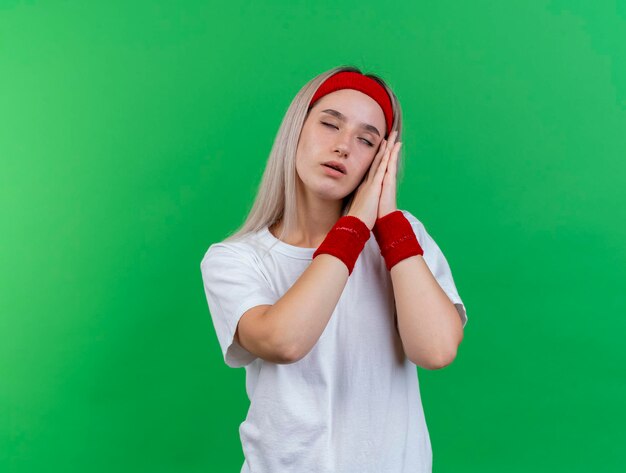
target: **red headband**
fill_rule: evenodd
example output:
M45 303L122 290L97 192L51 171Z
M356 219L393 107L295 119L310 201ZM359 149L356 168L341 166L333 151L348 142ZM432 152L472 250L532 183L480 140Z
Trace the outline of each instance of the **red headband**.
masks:
M384 87L377 81L358 72L347 71L343 71L335 74L326 79L318 88L311 100L309 104L310 109L316 101L329 93L342 89L354 89L363 92L375 100L379 104L383 111L385 116L387 128L387 137L390 133L393 122L393 110L391 100Z

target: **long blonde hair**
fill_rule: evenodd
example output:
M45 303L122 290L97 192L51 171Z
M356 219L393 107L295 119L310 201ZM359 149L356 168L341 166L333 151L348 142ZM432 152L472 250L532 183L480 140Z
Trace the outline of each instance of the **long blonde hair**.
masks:
M225 242L238 240L249 233L258 231L266 226L271 226L279 220L283 221L279 237L280 241L297 228L296 153L301 131L308 114L309 103L319 86L329 77L341 71L350 71L362 73L356 66L345 65L333 68L316 76L303 86L293 99L283 119L275 139L252 207L243 225L223 241ZM391 99L394 118L392 129L398 132L396 141L401 141L402 123L402 113L398 99L381 77L370 73L365 75L377 81L385 88ZM343 199L342 216L349 212L355 192L353 191ZM398 158L398 178L402 173L403 167L402 150Z

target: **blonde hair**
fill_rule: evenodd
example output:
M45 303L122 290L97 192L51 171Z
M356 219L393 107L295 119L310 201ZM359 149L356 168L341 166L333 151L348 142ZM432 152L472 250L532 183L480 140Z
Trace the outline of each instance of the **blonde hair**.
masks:
M258 231L267 226L271 226L279 220L283 220L279 238L281 240L297 228L296 155L297 147L303 125L308 115L309 103L319 86L329 77L341 71L350 71L362 73L358 67L347 65L333 68L316 76L303 86L293 99L286 112L275 139L252 207L243 225L223 241L225 242L239 240L249 233ZM396 141L401 141L402 121L402 113L398 99L381 77L371 73L365 75L377 81L385 88L391 99L394 118L392 129L398 132ZM343 199L342 217L349 212L354 196L354 190ZM398 178L402 174L403 164L401 157L404 146L402 146L398 160Z

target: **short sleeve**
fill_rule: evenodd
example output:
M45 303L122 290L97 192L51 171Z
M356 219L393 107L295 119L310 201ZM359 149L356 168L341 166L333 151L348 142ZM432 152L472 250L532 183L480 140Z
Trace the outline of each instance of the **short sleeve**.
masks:
M423 257L431 272L441 287L456 307L462 322L463 329L468 321L465 306L457 290L451 271L450 267L443 253L433 238L429 235L424 226L416 217L406 210L401 210L409 221L424 252Z
M256 263L253 257L244 251L227 246L222 243L217 243L210 246L200 264L205 294L213 323L225 362L230 367L235 368L245 366L255 360L257 356L244 349L234 338L237 325L242 315L249 309L258 305L274 304L278 298Z

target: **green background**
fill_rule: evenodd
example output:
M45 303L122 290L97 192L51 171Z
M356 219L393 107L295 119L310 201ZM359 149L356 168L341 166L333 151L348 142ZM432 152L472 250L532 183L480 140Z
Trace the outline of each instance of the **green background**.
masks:
M204 295L199 264L207 248L240 225L250 206L280 122L295 93L313 76L340 64L353 64L384 76L399 97L404 111L405 174L399 185L398 206L417 215L445 253L470 318L455 362L441 371L418 370L433 450L434 472L622 472L626 463L625 245L626 233L626 2L595 1L211 2L0 2L0 209L2 213L0 300L0 472L238 472L243 461L238 430L248 410L244 369L229 369L223 361Z

